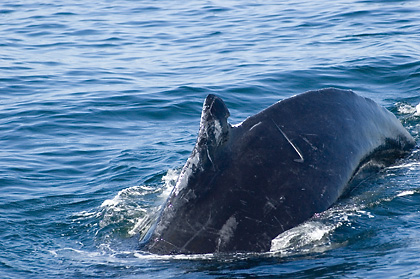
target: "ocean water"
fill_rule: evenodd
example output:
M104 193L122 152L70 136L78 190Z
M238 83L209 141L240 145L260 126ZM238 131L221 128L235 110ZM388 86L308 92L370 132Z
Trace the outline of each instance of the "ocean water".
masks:
M420 137L420 1L355 1L349 0L327 1L234 1L167 1L93 0L46 1L3 0L0 9L0 278L411 278L420 276L420 154L416 148L410 156L367 180L347 198L341 200L329 210L278 237L270 253L184 256L156 256L138 251L138 241L147 229L174 183L196 140L203 100L210 92L224 99L231 112L230 122L234 125L277 101L308 90L332 87L351 89L363 96L371 98L394 113L418 142Z

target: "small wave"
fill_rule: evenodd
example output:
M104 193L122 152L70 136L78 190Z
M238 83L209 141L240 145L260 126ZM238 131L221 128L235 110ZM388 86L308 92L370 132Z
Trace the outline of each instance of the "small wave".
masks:
M101 207L106 208L106 207L111 208L120 209L117 207L125 207L126 202L134 198L134 197L143 196L155 193L159 191L160 190L152 187L144 186L135 186L133 187L127 188L120 191L114 198L106 200L102 203Z
M104 200L100 206L93 210L89 211L81 211L72 215L71 218L74 228L88 233L90 237L85 237L76 241L84 246L94 244L98 251L107 255L119 256L123 253L128 253L132 254L138 250L139 242L144 237L156 220L162 206L170 194L177 179L179 174L179 170L173 169L169 169L164 175L160 174L155 174L156 178L160 177L161 181L160 183L154 180L143 185L137 185L123 189L117 193L114 197Z
M153 221L153 218L156 214L164 201L169 195L178 176L178 171L169 169L166 174L162 177L163 185L160 187L154 187L145 185L129 187L118 192L118 194L113 198L104 201L101 206L101 219L99 224L101 228L104 228L111 225L126 224L127 236L131 237L137 234L147 230Z
M272 241L270 252L275 256L291 256L312 253L321 253L341 246L345 244L339 241L337 242L332 240L332 236L336 230L342 227L347 227L352 228L352 223L356 219L362 217L375 218L369 211L364 210L365 206L364 204L346 204L344 205L337 205L324 212L317 214L310 220L298 226L288 230L279 235L274 239Z
M420 103L415 106L405 103L397 103L396 105L398 113L406 115L409 114L415 116L420 116Z
M139 231L142 226L146 227L150 223L148 211L148 208L143 206L142 202L142 197L152 195L160 191L151 187L143 186L134 186L120 191L113 199L109 199L104 201L101 206L102 210L101 214L102 216L99 225L101 229L116 224L118 229L124 229L128 237L132 237Z
M54 250L49 250L48 252L55 257L65 257L74 258L81 257L86 258L84 259L91 258L92 259L97 258L102 255L100 252L93 251L89 251L73 248L62 248Z
M420 165L420 162L406 162L406 163L393 166L388 167L388 169L408 169L412 170L419 169Z
M155 185L141 185L129 187L121 190L112 198L103 201L99 208L94 212L81 212L77 214L78 220L83 219L94 219L95 226L94 239L99 250L110 254L117 255L127 250L133 251L133 247L138 247L138 241L144 237L154 223L161 208L171 191L179 174L178 170L169 169L166 174L161 177L162 182Z
M162 199L166 199L170 194L172 190L175 185L177 180L180 173L180 170L174 169L170 169L166 172L168 173L162 177L162 181L164 182L164 186L162 191L161 196Z
M416 193L416 191L412 190L406 190L408 191L403 191L398 194L397 193L397 197L400 197L412 195Z
M327 225L317 221L310 221L312 222L307 222L299 226L286 231L278 236L274 239L272 241L270 252L272 252L283 255L293 254L300 250L305 250L308 252L312 250L318 250L317 248L323 247L322 250L327 249L328 239L329 234L336 229L337 225Z
M402 114L413 114L417 112L416 108L409 104L400 103L396 105L397 107L398 112Z

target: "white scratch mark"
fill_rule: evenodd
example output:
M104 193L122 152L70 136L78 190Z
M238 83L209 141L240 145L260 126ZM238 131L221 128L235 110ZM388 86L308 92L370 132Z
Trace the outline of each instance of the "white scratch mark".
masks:
M232 215L226 222L222 227L219 232L219 237L217 241L217 248L218 250L227 244L234 235L235 232L237 227L238 223L234 215Z
M299 155L300 159L296 159L293 161L297 162L302 163L304 162L304 159L298 147L294 145L290 139L287 136L276 123L275 123L273 119L272 121L277 128L289 143L294 149L298 155Z
M252 126L249 130L250 131L261 124L263 122L258 122L258 123Z

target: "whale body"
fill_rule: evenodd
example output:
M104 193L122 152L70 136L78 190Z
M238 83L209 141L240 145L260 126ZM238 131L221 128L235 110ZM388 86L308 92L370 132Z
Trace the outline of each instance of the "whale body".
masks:
M207 96L203 106L199 133L195 147L182 170L175 186L162 210L160 217L144 242L143 249L156 254L182 254L236 252L262 252L270 250L272 240L281 233L304 222L316 214L329 208L358 181L371 171L391 164L408 153L415 145L415 141L393 114L370 99L364 98L350 91L329 88L316 91L309 91L278 102L234 126L228 123L229 111L222 99L214 95Z

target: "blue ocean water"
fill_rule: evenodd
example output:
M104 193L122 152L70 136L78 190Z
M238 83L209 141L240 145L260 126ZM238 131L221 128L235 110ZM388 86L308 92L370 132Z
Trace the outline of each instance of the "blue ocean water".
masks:
M193 147L198 131L202 103L207 93L217 94L224 99L231 112L230 123L237 123L277 101L308 90L330 87L351 89L363 96L371 98L395 113L418 142L420 137L420 8L419 1L352 0L324 1L169 1L91 0L47 1L5 0L0 5L0 233L0 278L7 278L363 278L409 278L420 276L420 179L420 154L415 150L412 155L368 180L349 197L340 201L329 210L276 239L272 253L222 255L158 257L138 251L138 241L152 221L159 206L163 202Z

